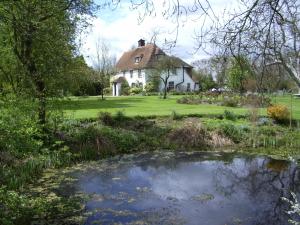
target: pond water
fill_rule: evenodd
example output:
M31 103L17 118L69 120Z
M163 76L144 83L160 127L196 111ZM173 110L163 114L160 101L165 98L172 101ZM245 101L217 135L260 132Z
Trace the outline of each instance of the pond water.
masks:
M67 172L67 176L73 179L73 182L62 182L56 192L62 195L73 195L77 193L84 193L90 196L85 205L85 211L88 213L84 224L190 224L213 225L237 224L252 225L268 224L281 225L288 224L289 217L286 212L288 204L280 198L284 196L290 198L290 190L300 196L300 177L299 168L295 163L262 157L245 155L209 153L186 153L157 152L123 156L88 164L83 167L75 167Z

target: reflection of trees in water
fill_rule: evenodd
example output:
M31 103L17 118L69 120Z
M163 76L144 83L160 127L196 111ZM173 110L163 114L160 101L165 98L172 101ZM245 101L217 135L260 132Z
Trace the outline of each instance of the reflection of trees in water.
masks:
M283 224L287 223L287 215L285 212L287 209L287 204L280 198L284 196L285 197L290 198L290 192L300 193L300 172L296 165L290 164L288 162L269 159L253 158L249 158L245 160L236 160L229 165L221 165L217 168L213 179L215 184L216 190L230 200L235 197L239 197L241 201L251 201L256 210L255 221L256 219L256 224Z
M135 164L138 166L144 171L148 171L148 168L153 168L157 169L161 167L163 167L166 169L174 170L178 168L180 166L187 163L196 163L206 161L214 161L226 163L230 163L233 162L234 158L236 157L236 153L227 153L219 154L208 152L193 152L193 154L188 154L184 152L179 152L172 155L174 156L166 157L162 152L161 155L162 156L152 160L150 159L149 159Z

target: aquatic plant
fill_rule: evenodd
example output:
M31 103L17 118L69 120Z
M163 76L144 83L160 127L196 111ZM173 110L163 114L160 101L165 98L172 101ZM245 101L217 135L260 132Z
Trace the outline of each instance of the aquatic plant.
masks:
M296 215L300 216L300 203L298 202L296 194L293 192L291 192L291 196L292 198L290 201L288 198L282 197L282 199L288 203L289 203L290 207L291 208L287 211L287 214L292 215ZM300 221L296 221L292 219L289 219L288 222L294 225L300 225Z

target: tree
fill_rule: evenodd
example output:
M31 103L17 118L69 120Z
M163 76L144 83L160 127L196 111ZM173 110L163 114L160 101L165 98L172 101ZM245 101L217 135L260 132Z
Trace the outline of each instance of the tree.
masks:
M203 71L198 69L194 69L192 72L192 76L196 78L199 82L200 83L200 87L201 91L207 91L213 88L216 88L216 82L215 82L211 73L206 73Z
M160 56L156 62L155 63L153 68L150 73L150 79L160 79L162 83L163 87L163 99L166 99L168 88L167 90L168 81L171 75L175 73L176 73L177 64L177 60L178 60L176 57L164 55L165 56Z
M214 39L215 43L222 47L226 53L237 56L242 55L249 55L253 64L253 69L260 68L259 74L261 78L266 75L265 71L268 66L278 64L287 72L292 80L300 87L300 17L299 13L300 7L299 1L295 0L247 0L242 1L244 10L233 14L228 21L225 21L223 26L217 32L220 36Z
M38 116L39 124L44 127L46 120L46 111L47 97L53 95L58 92L52 88L56 88L60 87L56 81L62 79L65 75L66 70L76 53L76 45L75 38L79 28L84 25L84 17L79 15L91 14L92 4L90 0L54 0L27 0L13 1L5 0L0 2L0 36L4 35L5 42L0 44L2 49L3 45L7 51L0 52L0 58L4 57L6 61L0 60L0 67L3 69L2 76L9 71L9 78L11 87L26 88L32 97L38 100ZM19 73L13 74L18 69ZM5 68L7 64L10 68Z
M227 84L230 89L231 87L231 90L238 92L241 94L246 90L246 84L247 80L250 76L250 68L248 64L247 59L244 57L237 57L232 59L231 67L229 68L229 72L227 78Z
M104 100L104 88L109 87L110 77L113 73L114 72L115 60L116 62L115 57L110 55L109 49L108 45L103 41L105 40L98 39L95 46L96 52L96 56L94 59L93 65L95 70L95 82L99 84L100 91L102 100Z
M239 6L236 10L220 16L216 15L209 1L200 1L196 0L187 2L179 0L175 1L169 0L164 1L160 7L156 7L156 2L153 0L138 1L132 0L132 9L140 9L140 14L139 21L143 21L146 16L156 16L159 12L156 8L162 8L161 13L164 18L175 22L175 34L174 39L171 44L173 47L177 42L177 35L182 24L188 22L188 15L192 14L198 16L199 22L199 28L196 33L197 49L204 49L214 43L219 47L220 51L217 55L232 56L237 57L245 55L249 56L251 62L255 73L260 79L257 84L259 89L262 84L263 77L268 74L264 72L268 66L276 64L280 65L289 75L292 80L297 84L300 90L300 58L299 54L300 48L300 18L299 13L300 5L298 0L239 0ZM117 6L121 1L115 1ZM260 69L255 71L256 67Z

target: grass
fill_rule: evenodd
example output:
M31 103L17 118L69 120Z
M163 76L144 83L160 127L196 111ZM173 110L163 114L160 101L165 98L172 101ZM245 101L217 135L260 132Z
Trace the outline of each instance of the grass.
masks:
M235 114L242 115L248 112L249 108L233 107L228 107L205 104L198 105L179 104L175 101L183 96L169 96L167 100L162 99L157 96L133 96L111 97L106 97L106 100L102 101L99 97L96 96L92 97L73 97L62 101L62 108L67 116L77 119L92 118L97 117L99 112L107 112L114 113L121 110L128 116L167 116L171 115L173 111L181 115L191 115L195 114L200 115L219 115L224 113L224 110L228 110L234 112ZM300 98L293 98L293 118L300 120ZM273 102L274 102L290 106L290 96L279 97L273 98ZM265 115L267 110L264 107L258 110L260 114Z

